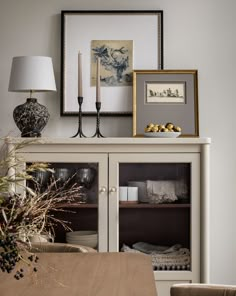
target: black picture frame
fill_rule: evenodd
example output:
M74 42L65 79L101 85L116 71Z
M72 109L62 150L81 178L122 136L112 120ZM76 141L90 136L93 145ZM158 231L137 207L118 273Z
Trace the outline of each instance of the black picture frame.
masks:
M88 83L90 72L88 46L88 39L83 36L89 36L91 33L91 38L94 38L93 31L96 27L98 33L95 38L102 39L113 39L122 40L122 32L130 30L130 34L135 36L135 44L142 44L142 37L147 35L147 28L143 28L145 34L139 31L137 34L131 34L136 26L135 22L147 24L150 22L155 23L156 26L150 26L150 33L152 35L156 46L150 46L150 53L146 58L136 53L133 68L139 68L144 69L151 65L156 69L163 69L164 62L163 47L163 10L124 10L112 11L108 10L104 11L84 10L63 10L61 13L61 116L78 116L78 107L76 83L77 79L77 70L75 65L77 62L75 52L81 51L83 55L83 79L86 75L86 81L83 82L83 89L85 92L83 102L83 115L88 116L96 116L95 101L95 89ZM101 97L102 105L100 114L103 116L132 116L132 86L128 87L113 87L109 88L101 87ZM114 21L123 23L125 27L126 21L134 25L126 30L118 30L115 26ZM106 20L108 23L111 16L113 21L109 23L110 31L103 33L99 32L107 25ZM74 52L74 48L73 43L75 39L78 45ZM134 52L138 50L138 46L134 45ZM125 34L123 40L126 40L127 36ZM145 60L149 61L145 66ZM81 23L81 27L76 25ZM78 33L80 27L81 34Z

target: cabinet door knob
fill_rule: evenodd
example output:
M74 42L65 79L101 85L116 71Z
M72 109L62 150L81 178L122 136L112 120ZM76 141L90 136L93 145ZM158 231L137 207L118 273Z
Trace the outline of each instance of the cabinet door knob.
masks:
M105 186L102 186L100 189L101 194L102 193L105 193L107 190Z
M116 192L117 191L116 187L111 187L110 190L110 192Z

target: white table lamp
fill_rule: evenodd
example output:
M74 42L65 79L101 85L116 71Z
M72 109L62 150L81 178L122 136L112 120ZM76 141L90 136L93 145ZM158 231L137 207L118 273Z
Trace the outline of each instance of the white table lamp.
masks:
M22 56L13 58L9 86L9 91L16 92L29 92L30 96L25 103L16 107L13 112L13 117L18 128L20 129L22 137L41 137L41 132L46 125L50 116L46 107L38 103L36 98L32 98L32 93L37 92L56 91L56 87L53 69L52 60L50 57L40 56Z

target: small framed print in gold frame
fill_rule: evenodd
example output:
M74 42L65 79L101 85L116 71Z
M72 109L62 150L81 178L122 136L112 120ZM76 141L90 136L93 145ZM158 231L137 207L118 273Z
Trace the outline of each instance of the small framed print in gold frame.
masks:
M133 137L142 137L146 126L151 123L158 124L165 124L169 122L182 128L181 135L183 137L199 137L198 102L198 83L197 70L133 70Z

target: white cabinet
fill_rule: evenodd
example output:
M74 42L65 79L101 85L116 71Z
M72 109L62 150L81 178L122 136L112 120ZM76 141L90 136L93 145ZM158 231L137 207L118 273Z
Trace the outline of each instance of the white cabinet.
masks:
M137 242L145 242L157 245L169 245L179 244L190 250L191 262L188 269L172 270L155 270L154 275L159 296L168 295L171 283L190 282L208 282L209 260L208 251L209 247L208 242L209 231L208 226L209 178L209 148L210 140L206 138L151 139L139 138L107 138L103 139L42 139L22 149L21 154L27 162L36 162L41 161L51 163L53 167L68 167L74 170L86 166L93 166L97 172L96 180L90 190L88 202L74 207L76 213L69 216L72 220L72 226L74 230L90 228L98 230L99 236L98 251L104 251L115 252L120 251L123 245L131 246ZM156 180L168 182L180 182L177 184L184 184L183 194L178 196L178 200L173 203L164 203L160 204L151 202L119 203L119 186L128 186L129 181L146 181L152 182ZM58 233L58 240L63 240L63 235ZM12 139L13 144L22 139Z

